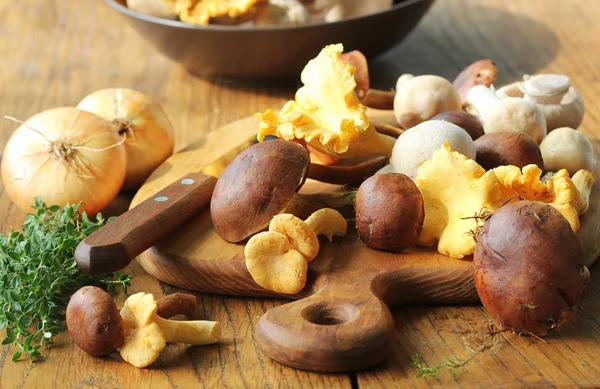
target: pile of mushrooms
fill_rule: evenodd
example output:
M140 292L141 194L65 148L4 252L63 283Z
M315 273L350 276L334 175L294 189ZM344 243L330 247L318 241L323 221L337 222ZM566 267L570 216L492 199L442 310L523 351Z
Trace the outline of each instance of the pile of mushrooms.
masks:
M192 321L168 320L169 317L180 315L191 315L197 308L196 298L192 295L177 293L155 301L153 295L141 292L130 296L125 302L124 306L120 311L109 294L101 289L93 286L87 286L78 290L71 298L66 310L66 321L68 330L74 341L83 351L95 356L103 356L119 351L122 358L129 363L139 368L147 367L155 361L168 342L196 345L206 345L218 342L221 337L221 326L218 322L208 321Z

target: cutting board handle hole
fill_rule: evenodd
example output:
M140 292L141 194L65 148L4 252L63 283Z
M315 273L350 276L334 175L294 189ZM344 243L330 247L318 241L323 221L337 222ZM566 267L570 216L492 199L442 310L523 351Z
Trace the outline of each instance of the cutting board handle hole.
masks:
M358 308L353 304L342 302L338 302L326 303L322 302L310 305L304 308L301 313L302 317L309 322L318 325L324 325L328 326L335 325L340 325L353 320L357 316Z

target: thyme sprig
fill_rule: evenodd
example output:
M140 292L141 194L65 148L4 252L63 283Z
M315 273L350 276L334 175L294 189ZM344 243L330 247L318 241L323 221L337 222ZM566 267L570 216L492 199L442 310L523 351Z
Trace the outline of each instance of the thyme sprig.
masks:
M6 235L0 235L0 329L6 328L6 337L2 340L2 345L15 345L19 347L12 357L13 362L27 354L30 360L41 356L40 348L65 329L65 309L71 294L82 286L91 285L99 286L114 294L120 286L125 292L132 278L128 275L117 273L107 275L95 276L80 271L74 260L75 249L82 240L107 222L100 213L96 217L96 221L92 221L86 214L78 212L79 205L68 205L63 208L56 206L48 206L37 197L32 207L34 212L28 215L21 232L12 232Z

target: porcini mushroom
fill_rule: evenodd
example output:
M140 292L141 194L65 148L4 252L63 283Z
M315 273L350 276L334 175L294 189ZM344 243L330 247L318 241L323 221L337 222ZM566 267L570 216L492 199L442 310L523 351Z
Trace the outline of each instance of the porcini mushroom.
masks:
M96 356L108 355L116 351L123 344L124 337L123 320L115 303L110 295L102 289L92 286L86 286L81 288L71 296L66 311L66 320L67 328L76 345L89 354ZM167 318L177 315L191 315L197 308L197 302L195 296L182 293L176 293L163 297L157 301L157 313L160 317Z
M487 133L475 141L476 151L476 161L486 170L505 165L512 165L521 168L531 164L535 164L542 169L544 164L539 146L531 137L524 133L504 132Z
M208 321L184 321L168 320L161 318L157 315L157 305L153 295L141 292L128 297L120 313L123 319L124 341L119 351L123 359L134 366L141 368L148 366L155 361L168 342L181 343L193 345L206 345L218 342L221 337L221 326L218 322Z
M452 149L464 155L468 158L474 160L476 155L475 146L473 140L467 132L461 128L449 122L434 120L436 121L426 121L405 131L397 140L393 149L390 161L393 167L394 172L405 174L414 180L417 174L417 170L422 163L431 158L435 150L439 149L447 140L452 148Z
M438 114L445 111L461 109L461 104L460 97L458 93L449 81L441 77L433 75L424 75L412 78L402 83L397 90L394 102L394 112L399 125L405 129L411 128L424 121L429 119Z
M123 342L124 338L123 322L118 309L111 296L100 288L92 286L85 286L73 294L67 306L66 313L66 322L68 330L76 345L89 354L96 356L108 355L116 351Z
M547 131L550 132L557 128L565 127L576 128L580 125L583 119L585 108L583 99L579 93L570 85L570 81L568 77L563 75L549 74L540 74L532 76L524 76L523 82L517 82L503 87L498 90L497 94L500 98L511 97L522 97L527 100L535 102L545 117L547 125Z
M544 116L535 103L525 99L509 97L502 99L498 98L493 90L482 85L479 85L472 88L467 95L467 111L478 116L483 124L484 133L503 132L523 132L530 136L539 144L547 132L546 127L546 121Z
M293 142L281 140L271 140L253 145L239 154L223 171L214 189L210 205L211 217L217 233L226 241L235 243L243 240L267 227L274 216L285 211L304 218L317 209L328 207L343 211L348 214L353 213L353 200L335 193L304 195L296 193L304 181L309 163L308 153L304 147ZM375 160L362 165L356 165L357 169L320 169L321 173L328 172L348 178L349 182L357 182L356 178L363 177L367 171L373 174L385 161ZM243 217L239 215L251 215L251 217Z
M540 149L544 163L544 170L556 172L561 169L566 169L572 176L579 170L584 169L595 173L597 164L595 159L593 146L584 134L572 128L565 127L556 129L548 134L540 144Z
M284 211L290 201L303 182L309 165L309 155L305 148L295 143L281 140L273 140L256 144L241 152L223 172L214 189L210 205L211 217L217 233L228 242L238 242L265 228L274 216Z
M422 229L424 218L424 212L423 197L414 182L407 176L403 174L380 174L369 178L359 187L356 198L356 225L360 238L368 247L379 250L400 252L415 244Z

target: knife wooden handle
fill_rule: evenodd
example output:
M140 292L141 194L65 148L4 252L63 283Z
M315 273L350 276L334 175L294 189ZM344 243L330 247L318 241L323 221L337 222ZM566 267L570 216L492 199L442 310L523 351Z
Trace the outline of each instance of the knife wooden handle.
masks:
M101 274L113 272L124 268L137 256L177 229L203 210L209 206L211 198L217 179L200 173L189 173L85 238L76 248L75 257L77 264L81 270L91 274Z

